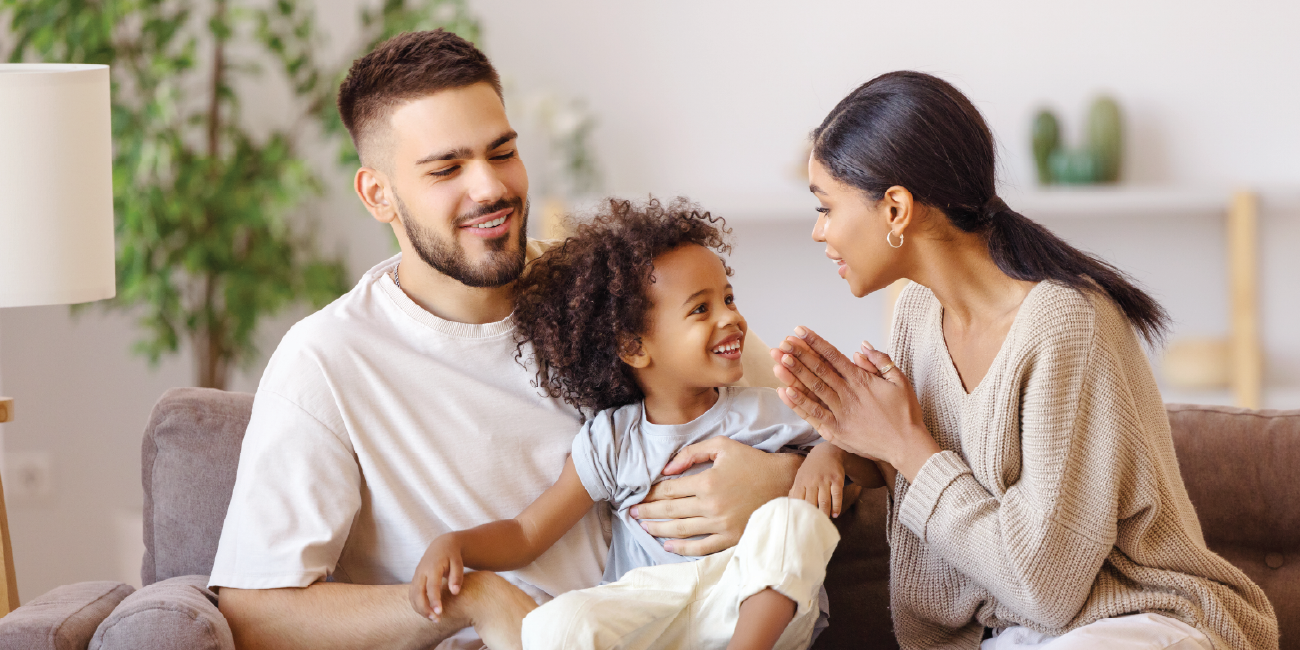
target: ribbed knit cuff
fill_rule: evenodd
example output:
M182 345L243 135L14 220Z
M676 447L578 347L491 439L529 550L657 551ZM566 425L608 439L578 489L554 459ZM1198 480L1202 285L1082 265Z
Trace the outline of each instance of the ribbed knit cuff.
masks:
M918 536L922 541L926 541L926 527L945 489L964 474L970 473L970 469L957 453L950 451L943 451L931 456L918 472L914 482L909 487L899 510L900 522Z

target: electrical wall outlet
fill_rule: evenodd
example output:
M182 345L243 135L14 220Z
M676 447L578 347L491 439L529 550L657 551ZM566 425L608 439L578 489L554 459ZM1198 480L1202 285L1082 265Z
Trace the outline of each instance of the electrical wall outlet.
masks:
M6 501L11 504L21 504L40 505L49 503L53 497L52 460L49 452L7 452L4 456L4 468L0 475L3 485Z

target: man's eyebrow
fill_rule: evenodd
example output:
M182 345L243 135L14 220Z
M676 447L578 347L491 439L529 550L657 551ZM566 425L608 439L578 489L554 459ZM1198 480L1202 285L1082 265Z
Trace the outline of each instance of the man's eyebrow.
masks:
M441 153L429 155L416 161L417 166L432 162L471 158L473 153L467 146L454 149L448 150Z
M432 162L454 160L467 159L473 157L473 151L467 147L454 148L443 152L427 156L416 161L417 166ZM487 151L491 151L517 138L517 132L512 130L494 139L486 148Z
M517 138L517 131L511 130L494 140L488 145L487 150L491 151Z

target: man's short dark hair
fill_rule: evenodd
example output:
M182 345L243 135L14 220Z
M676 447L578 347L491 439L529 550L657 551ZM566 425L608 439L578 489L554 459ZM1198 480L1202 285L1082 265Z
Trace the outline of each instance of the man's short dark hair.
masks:
M358 151L364 158L363 143L389 116L395 105L444 90L459 88L483 82L489 83L500 97L502 93L499 75L486 56L471 43L452 33L440 29L432 31L408 32L395 36L377 46L373 51L354 61L339 91L337 102L340 115Z

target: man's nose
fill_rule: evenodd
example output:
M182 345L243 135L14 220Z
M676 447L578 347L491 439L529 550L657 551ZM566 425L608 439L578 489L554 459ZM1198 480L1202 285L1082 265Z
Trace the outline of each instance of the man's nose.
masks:
M467 193L472 200L478 203L491 203L506 197L508 190L500 177L497 168L488 161L475 161L467 166L465 178L467 186Z

